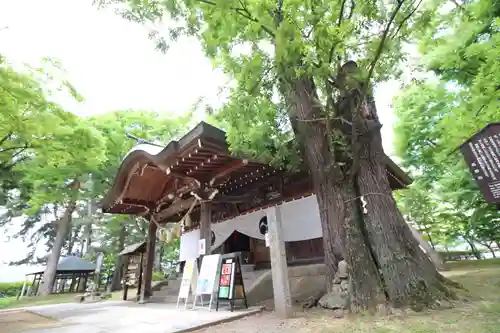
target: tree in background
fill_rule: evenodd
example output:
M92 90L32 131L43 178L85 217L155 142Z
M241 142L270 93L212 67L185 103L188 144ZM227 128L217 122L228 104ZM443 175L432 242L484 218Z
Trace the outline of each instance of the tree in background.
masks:
M418 246L396 205L387 178L380 132L381 127L373 97L373 85L399 74L404 44L414 32L425 28L435 9L432 4L420 7L422 3L402 0L390 2L374 1L309 1L251 0L151 1L103 0L101 4L117 4L125 17L141 22L157 23L169 18L169 37L163 40L158 33L152 34L161 49L182 35L196 36L201 42L206 53L235 83L227 90L228 102L217 114L225 122L228 136L233 152L249 154L270 163L291 167L301 165L295 156L302 156L311 175L320 210L327 270L327 292L331 286L337 267L337 254L341 253L348 262L352 279L352 310L373 309L382 300L398 307L410 305L418 308L432 304L435 299L453 297L443 278Z
M475 243L491 248L492 244L498 245L498 210L485 202L458 149L463 142L487 124L498 119L498 101L500 97L500 69L499 64L500 52L497 46L500 41L499 26L500 6L498 2L487 0L474 1L445 3L438 15L432 17L429 29L423 31L418 40L420 50L423 55L420 66L415 73L415 78L395 101L397 120L394 127L396 134L395 147L396 153L402 160L404 166L411 170L418 183L425 184L416 190L420 196L414 204L403 199L399 202L411 210L413 205L432 214L432 219L437 219L435 231L439 239L446 242L464 239L478 258L482 258ZM433 202L419 200L432 196Z

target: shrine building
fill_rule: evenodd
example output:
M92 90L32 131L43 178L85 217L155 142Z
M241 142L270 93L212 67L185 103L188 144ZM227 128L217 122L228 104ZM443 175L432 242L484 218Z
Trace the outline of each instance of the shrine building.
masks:
M322 232L318 206L311 179L307 171L293 172L275 168L255 160L233 157L229 150L225 132L202 121L179 140L170 142L165 147L142 143L134 147L123 160L118 170L114 184L101 203L103 213L139 215L149 220L143 284L146 298L151 292L151 281L157 224L180 221L190 210L191 225L184 228L180 246L180 262L198 257L199 239L205 239L210 246L207 253L223 253L242 252L243 264L252 265L254 270L272 267L275 262L273 252L285 250L287 266L324 262ZM392 190L402 189L411 183L411 178L386 156L387 174ZM281 249L272 244L266 248L265 235L267 229L285 246ZM277 221L283 226L280 230L266 225ZM275 208L280 210L277 217Z

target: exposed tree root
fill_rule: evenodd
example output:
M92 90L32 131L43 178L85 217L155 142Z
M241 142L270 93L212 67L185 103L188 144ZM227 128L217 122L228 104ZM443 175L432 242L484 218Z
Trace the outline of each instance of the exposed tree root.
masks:
M309 298L303 303L302 307L305 309L309 309L317 306L320 299L326 294L326 290L324 289L320 291L315 295Z

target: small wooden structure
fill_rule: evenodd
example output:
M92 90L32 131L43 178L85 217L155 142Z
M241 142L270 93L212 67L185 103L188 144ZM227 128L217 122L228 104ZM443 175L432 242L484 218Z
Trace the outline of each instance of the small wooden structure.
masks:
M157 223L177 222L189 211L193 225L185 225L184 233L199 229L199 239L204 239L206 244L213 244L212 224L232 219L257 210L266 208L314 195L312 181L306 167L298 172L277 169L263 163L244 157L237 158L230 153L225 132L206 123L202 122L178 140L170 142L165 148L149 144L139 144L130 151L120 165L114 184L101 203L103 213L139 215L149 220L141 298L150 296ZM241 252L245 253L245 263L253 264L255 268L271 265L270 252L263 239L237 233L233 233L217 250L222 253ZM286 241L287 264L306 264L311 262L324 260L322 236L296 241ZM392 189L401 189L410 184L412 180L386 155L385 160L388 180ZM260 216L256 221L252 220L252 225L258 223ZM181 254L184 248L181 239ZM209 246L206 254L211 254Z
M128 246L118 254L123 257L122 265L123 265L122 281L123 289L123 300L127 300L128 289L132 287L137 287L137 296L139 296L141 291L142 280L143 274L144 253L146 252L146 242L145 241L137 243Z
M96 268L95 264L81 258L74 256L68 256L60 259L54 280L54 286L53 293L76 292L82 292L86 290L88 280L94 273ZM35 288L29 292L29 295L38 295L39 286L45 270L45 269L26 274L24 283L20 297L24 296L28 279L29 276L33 276L33 279L31 288ZM71 281L68 289L66 289L68 281Z

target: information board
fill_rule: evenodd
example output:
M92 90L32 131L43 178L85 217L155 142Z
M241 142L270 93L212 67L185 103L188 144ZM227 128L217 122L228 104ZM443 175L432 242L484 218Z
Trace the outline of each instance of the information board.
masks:
M491 123L475 134L460 147L460 149L485 199L489 203L496 204L500 203L500 123Z
M230 254L226 254L222 256L220 262L217 300L216 309L218 311L220 300L226 300L229 302L230 310L233 311L235 307L234 300L243 300L245 308L248 308L241 267L240 257L240 253L232 253Z
M196 303L198 298L200 299L202 308L204 306L203 301L203 295L209 295L210 298L209 303L209 310L211 309L212 299L213 299L214 289L216 285L216 281L217 273L219 265L220 258L220 254L212 254L214 255L203 256L202 263L199 276L198 277L195 295L193 303L193 308L196 307Z
M190 292L194 294L196 289L198 276L198 270L196 262L196 259L186 260L186 261L180 287L179 292L177 303L177 308L181 299L185 299L185 308L187 308L187 304L189 297Z

